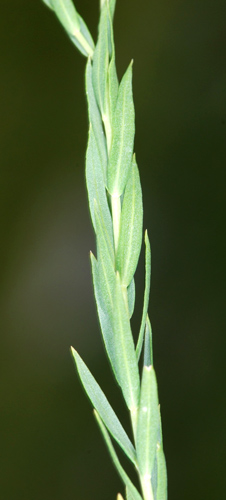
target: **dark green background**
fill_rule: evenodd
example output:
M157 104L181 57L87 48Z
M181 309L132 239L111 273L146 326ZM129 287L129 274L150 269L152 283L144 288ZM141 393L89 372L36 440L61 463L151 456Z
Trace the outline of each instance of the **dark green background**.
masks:
M121 407L121 395L113 383L100 338L93 297L89 261L89 250L95 247L88 210L84 174L84 160L88 125L84 87L85 58L78 53L51 12L38 0L1 0L0 11L0 241L0 320L1 324L0 371L0 497L5 500L111 500L123 489L94 422L91 409L78 381L69 352L69 345L76 347L102 385L127 427L127 413ZM115 21L115 31L118 72L121 77L130 60L134 57L134 95L136 110L136 151L143 188L145 224L149 231L152 248L152 286L150 310L154 334L154 350L164 429L164 440L169 476L169 500L208 500L224 498L226 489L226 433L225 360L226 352L225 309L226 287L225 257L226 77L226 49L225 0L151 0L118 0ZM98 14L98 0L77 0L77 6L95 37ZM138 329L143 289L143 256L137 273L137 313L134 320L134 331Z

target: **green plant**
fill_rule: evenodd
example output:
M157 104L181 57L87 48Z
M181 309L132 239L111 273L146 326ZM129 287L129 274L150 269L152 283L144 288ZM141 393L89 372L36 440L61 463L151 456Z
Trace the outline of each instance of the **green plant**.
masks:
M145 287L142 319L137 344L135 348L130 322L134 310L135 298L135 286L134 277L141 249L143 212L142 195L139 174L133 149L135 128L134 121L134 108L132 92L132 61L119 84L116 71L113 29L112 25L116 0L101 0L98 41L95 46L87 26L77 12L71 0L43 0L55 13L73 42L84 56L88 57L86 69L86 89L90 123L88 144L86 156L86 179L91 217L97 241L97 259L91 252L91 260L94 290L102 334L108 357L115 377L121 389L127 407L130 413L133 435L133 443L126 433L100 387L77 352L72 347L72 352L82 384L94 407L94 414L114 463L126 487L126 500L167 500L167 484L165 460L163 450L160 412L158 398L156 378L153 364L151 327L148 315L151 265L150 246L147 230L145 234ZM142 493L139 493L120 463L112 443L111 437L117 442L137 471L139 477ZM141 369L138 365L143 348L143 361ZM122 500L122 495L118 494L117 499Z

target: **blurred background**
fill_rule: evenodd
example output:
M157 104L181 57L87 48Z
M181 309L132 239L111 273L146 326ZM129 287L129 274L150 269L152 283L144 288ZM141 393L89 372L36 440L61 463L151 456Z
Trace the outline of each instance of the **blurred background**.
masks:
M85 58L78 53L51 12L38 0L1 0L0 13L0 235L0 357L0 498L8 500L112 500L123 487L112 465L93 418L91 405L84 395L68 351L71 344L77 349L99 381L128 429L129 425L120 393L113 381L101 341L93 296L88 250L96 250L88 209L84 173L84 161L88 127L84 82ZM143 189L145 224L149 231L152 248L152 282L150 312L154 335L154 352L163 420L165 449L169 478L169 500L191 500L223 498L226 490L226 398L225 394L226 318L225 310L226 288L225 188L226 146L226 47L225 0L205 1L184 0L156 1L118 0L115 17L115 34L118 74L120 79L132 57L134 61L134 96L136 111L136 152ZM76 5L96 40L98 16L98 0L77 0ZM139 327L144 279L143 252L136 277L137 291L137 308L133 323L135 333Z

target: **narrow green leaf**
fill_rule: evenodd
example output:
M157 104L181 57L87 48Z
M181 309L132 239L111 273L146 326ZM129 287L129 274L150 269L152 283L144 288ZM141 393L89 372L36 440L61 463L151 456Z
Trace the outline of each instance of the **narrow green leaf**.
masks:
M153 365L153 358L152 339L152 330L150 321L148 315L147 316L145 330L144 349L144 365L147 366Z
M108 12L107 5L104 5L101 11L98 40L96 46L93 57L93 84L98 105L101 111L102 116L106 111L107 85L107 77L109 57L108 46Z
M152 366L144 366L142 377L140 402L138 415L137 434L136 444L138 465L139 470L141 477L141 479L150 476L152 471L156 454L157 440L158 436L159 422L158 397L156 377Z
M139 373L136 358L133 339L128 315L119 277L115 275L113 267L106 244L103 233L101 235L101 229L98 225L99 254L97 263L91 256L95 295L98 308L98 312L103 336L110 362L127 404L130 410L135 412L138 407L139 397ZM101 246L101 239L103 244Z
M109 99L109 107L111 119L111 123L112 122L112 118L114 115L116 105L117 101L119 84L118 85L118 80L115 62L115 56L113 52L112 58L109 65L108 72L108 79Z
M101 419L97 411L94 410L94 415L100 428L102 434L113 462L123 482L131 493L133 500L142 500L142 498L125 471L121 465L113 446L109 435L106 428Z
M158 472L157 487L156 500L167 500L167 474L165 458L162 446L158 443L157 446L157 468Z
M108 35L109 55L111 59L110 62L108 69L108 81L109 103L109 109L111 120L111 124L116 105L118 94L118 89L119 87L116 67L115 60L115 52L114 39L112 22L109 14L108 16L108 24L109 22Z
M89 120L92 126L93 131L101 160L101 164L104 176L104 181L106 186L106 181L107 157L107 151L106 140L103 129L101 116L99 109L97 105L96 98L94 93L92 77L92 63L89 57L86 68L86 91L88 103L89 115Z
M151 474L151 483L153 494L153 498L156 500L157 484L158 477L157 476L157 456L155 456L153 468Z
M158 440L159 444L163 447L163 440L162 427L161 414L161 410L160 403L158 407L159 411L159 427Z
M97 259L101 264L104 273L112 282L115 287L115 278L114 257L114 253L112 244L112 240L109 237L108 229L103 223L103 219L101 215L101 207L98 203L96 199L94 199L94 209L96 229L97 247ZM113 307L113 292L111 292L112 297L111 298L111 307Z
M116 272L116 283L114 303L114 315L113 319L114 323L114 338L117 361L117 370L118 378L127 405L131 412L136 412L139 402L140 388L140 384L138 366L135 353L133 337L132 334L127 310L125 300L127 300L127 292L125 288L125 295L123 295L119 274Z
M157 446L156 453L152 470L151 475L151 482L154 498L156 500L157 495L158 477L158 471L157 452L159 444L162 448L162 429L161 422L160 405L158 405L159 415L158 435L157 436Z
M114 260L113 243L113 236L112 221L107 200L106 190L105 188L103 167L98 147L95 138L92 126L90 125L88 145L86 156L86 181L88 193L90 212L95 232L97 232L95 213L95 204L94 200L96 200L98 207L101 228L101 232L104 232L105 237L108 247L108 251L110 252L112 261Z
M71 0L51 0L51 3L47 0L46 4L51 7L54 11L59 20L69 35L72 40L82 53L87 56L93 56L94 45L93 40L89 31L85 23L81 17L77 12L73 3Z
M88 396L94 407L98 412L105 425L113 437L117 442L131 461L136 465L136 455L135 450L131 442L121 424L119 420L100 387L84 362L77 352L71 347L72 354L77 367L78 373L83 386Z
M131 318L133 314L134 310L135 302L135 283L134 278L133 278L130 284L127 289L128 302L129 312L129 317Z
M136 352L137 360L139 360L142 348L143 343L144 333L147 316L148 307L149 303L150 288L151 272L151 253L150 244L147 231L145 231L145 286L144 299L142 317L138 340L136 348Z
M132 93L132 62L123 77L119 87L117 102L113 118L113 124L112 143L109 156L108 177L108 189L111 195L119 196L123 193L127 180L128 174L131 164L133 149L135 128L134 119L134 107Z
M100 4L101 8L102 9L105 4L109 4L110 12L112 20L113 20L115 8L116 2L116 0L100 0Z
M99 273L100 275L100 266L93 254L90 254L91 259L92 271L94 290L97 307L98 315L100 323L101 329L102 334L108 357L112 367L114 374L117 380L116 365L116 359L114 341L114 336L113 325L111 320L111 316L109 315L107 302L105 295L106 295L105 288L104 291L102 286L101 288Z
M128 286L132 279L136 270L141 248L142 240L142 223L143 217L142 194L138 169L134 156L125 191L122 208L120 228L118 249L116 257L116 267L120 274L121 281L124 286Z
M120 356L118 353L118 339L121 333L116 329L115 322L115 318L117 314L115 309L117 284L115 271L111 253L110 254L105 233L100 218L97 205L96 204L95 217L97 228L97 253L98 257L96 277L96 288L99 299L99 303L101 308L100 322L104 320L105 327L107 327L104 333L105 337L105 342L107 343L108 347L109 358L119 385L122 386L119 366L120 362Z
M116 4L116 0L110 0L109 3L110 10L112 21L113 21L115 9Z

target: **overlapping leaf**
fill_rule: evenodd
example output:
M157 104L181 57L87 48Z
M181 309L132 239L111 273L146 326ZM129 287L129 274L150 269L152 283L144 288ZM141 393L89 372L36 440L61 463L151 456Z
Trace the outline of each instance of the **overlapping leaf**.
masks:
M114 306L114 333L117 362L117 372L123 394L128 407L132 411L138 408L140 391L140 385L139 374L134 345L128 314L126 308L125 299L123 295L119 274L117 272L116 277L116 282Z
M109 116L108 119L110 122L110 133L108 133L109 137L108 144L108 150L110 151L112 144L112 140L113 118L117 101L119 85L118 80L116 67L115 60L115 50L113 32L112 22L109 15L108 18L109 25L108 34L109 54L111 59L108 68L107 82L108 94L108 112Z
M113 117L112 143L109 155L108 176L108 189L111 195L118 196L122 195L126 184L131 163L133 150L135 127L134 120L134 108L132 92L132 62L123 77L119 87L118 96L115 111Z
M98 39L95 50L93 58L93 84L98 105L101 111L102 117L106 110L107 88L107 76L109 59L108 42L108 9L106 4L102 7L99 26L99 32Z
M98 206L101 230L105 235L106 243L108 246L108 250L111 255L112 261L114 260L113 247L113 236L111 215L109 209L105 188L103 167L100 154L98 149L93 130L92 125L90 125L88 144L86 158L86 181L88 192L89 204L92 221L95 230L97 233L95 214L95 199Z
M93 74L92 65L90 57L87 62L86 71L86 93L87 97L89 114L89 118L95 138L98 149L101 162L101 167L103 171L103 177L105 186L106 182L107 156L107 151L106 140L103 129L102 121L99 109L97 105L96 99L93 87ZM97 162L98 164L98 158Z
M158 443L157 448L157 485L156 500L166 500L167 498L167 474L165 458L162 446Z
M153 365L153 358L152 339L152 330L150 321L148 315L147 316L145 328L145 332L144 351L144 365L147 366Z
M144 296L143 309L141 323L138 340L136 348L136 352L137 358L139 361L141 351L142 349L144 334L145 327L147 316L148 307L149 301L150 290L151 272L151 253L150 244L147 231L145 231L145 289Z
M101 329L102 334L108 357L112 367L116 379L119 383L117 376L117 365L115 348L114 335L113 324L111 312L111 308L109 314L109 302L107 285L103 286L103 279L104 278L100 279L100 273L102 272L101 265L97 261L91 252L91 258L92 272L94 288L95 297L97 306L98 315L100 323Z
M134 310L135 302L135 283L134 278L133 278L130 284L127 289L128 304L129 312L129 317L131 318L133 314Z
M138 417L137 432L136 444L138 465L141 478L147 477L153 469L156 454L159 425L158 395L156 378L154 370L152 366L144 366L143 368L141 388L141 393Z
M116 267L120 274L122 284L127 287L131 282L135 272L140 253L142 238L142 228L143 214L142 195L139 174L135 158L134 156L132 163L131 170L129 173L129 177L126 185L122 208L119 239L118 248L116 258Z

